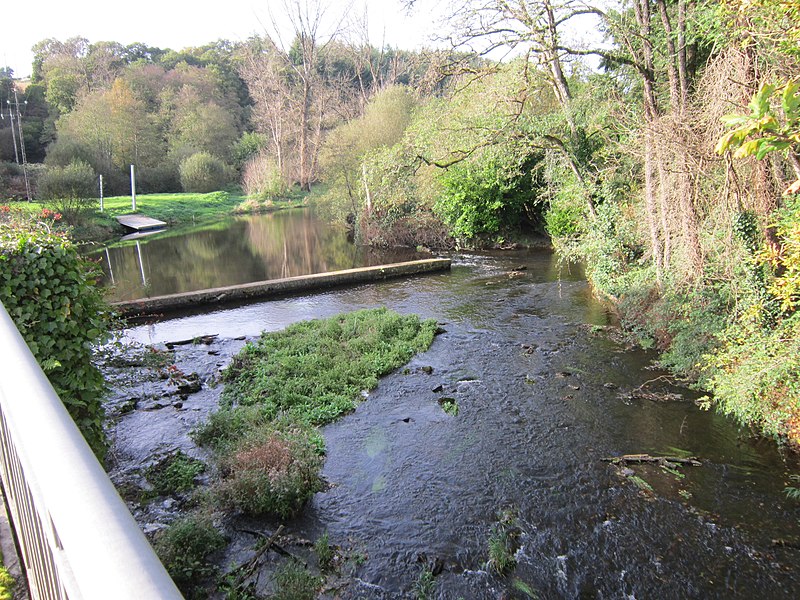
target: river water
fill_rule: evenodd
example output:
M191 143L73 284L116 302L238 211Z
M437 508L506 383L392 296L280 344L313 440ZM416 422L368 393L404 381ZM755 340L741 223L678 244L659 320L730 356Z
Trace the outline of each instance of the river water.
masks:
M356 246L349 241L344 230L333 228L321 221L309 209L294 209L265 214L227 218L211 224L167 230L132 240L120 241L89 254L99 261L104 274L103 283L110 291L109 300L121 301L245 283L410 260L421 257L418 253L408 249L374 250Z
M800 504L783 494L791 473L800 473L799 460L719 415L697 408L695 392L673 385L653 366L654 354L625 348L613 338L609 313L592 296L580 269L560 267L554 255L539 250L456 256L450 272L222 309L133 328L127 335L147 344L217 333L222 341L278 329L298 320L330 316L344 311L379 306L438 320L446 331L405 368L385 378L356 411L324 429L328 452L323 473L330 487L314 497L301 516L287 525L292 533L312 540L327 531L332 542L360 558L348 565L353 575L331 598L409 598L424 565L436 565L436 598L529 598L527 590L540 598L797 598L800 594ZM486 569L489 537L501 514L509 515L518 538L517 567L507 576L497 576ZM697 457L703 464L669 473L654 465L630 465L626 472L601 459L629 453ZM119 439L155 420L172 418L166 412L135 412L120 421ZM458 402L458 416L447 415L439 404L445 396ZM660 394L681 394L662 402ZM637 388L653 395L632 395Z

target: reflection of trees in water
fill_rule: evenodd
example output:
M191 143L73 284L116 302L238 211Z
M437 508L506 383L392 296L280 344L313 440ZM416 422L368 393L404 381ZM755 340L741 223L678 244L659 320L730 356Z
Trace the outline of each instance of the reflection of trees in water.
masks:
M145 239L140 240L141 262L135 245L107 249L116 284L113 299L129 299L231 285L255 281L323 272L411 259L414 254L407 251L401 253L372 249L357 248L347 240L346 233L319 221L308 210L298 210L233 219L227 227L216 226L158 239ZM146 287L142 282L142 268L146 282Z
M129 299L143 296L143 291L150 295L159 295L236 284L252 280L252 274L260 265L260 261L251 252L244 236L244 225L235 222L227 229L193 231L186 235L140 241L142 265L135 245L108 249L117 288L112 294L115 299ZM148 283L147 290L143 290L141 271L142 266Z
M263 262L267 278L287 277L351 268L359 264L357 249L348 241L344 232L323 224L307 211L303 211L298 214L277 213L263 217L252 217L247 219L246 231L251 249Z

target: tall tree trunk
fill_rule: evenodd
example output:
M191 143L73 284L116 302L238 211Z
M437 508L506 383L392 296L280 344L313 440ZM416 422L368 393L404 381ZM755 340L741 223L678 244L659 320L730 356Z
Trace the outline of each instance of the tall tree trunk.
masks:
M674 112L681 115L684 111L684 105L682 95L678 64L678 53L675 46L674 34L668 12L665 0L656 0L665 34L667 51L667 58L666 65L669 84L671 109Z
M658 180L659 184L658 191L659 207L660 225L663 242L663 256L662 260L664 269L669 269L671 258L671 240L672 238L669 225L669 201L668 197L669 183L668 175L664 166L664 158L663 154L659 154L657 161Z
M310 115L311 109L311 88L310 81L306 78L303 79L303 91L301 109L301 113L299 149L299 182L301 190L310 191L310 175L308 171L309 161L310 158L308 144Z
M647 222L650 235L651 250L656 271L656 283L660 287L663 280L663 257L659 233L659 226L657 222L657 216L658 212L655 201L653 157L653 135L652 130L648 127L645 133L644 156L645 196L645 205L647 216Z
M678 0L678 27L677 38L678 46L677 50L678 54L678 70L682 105L685 106L688 100L688 88L689 84L688 63L688 56L686 36L686 0Z
M639 35L641 42L641 58L639 70L642 78L645 124L644 165L645 191L645 205L650 236L651 250L656 271L656 280L659 288L663 280L663 254L661 240L666 234L661 228L656 198L657 193L654 175L654 133L660 112L655 90L654 52L651 37L651 16L649 0L634 0L634 12L639 29Z

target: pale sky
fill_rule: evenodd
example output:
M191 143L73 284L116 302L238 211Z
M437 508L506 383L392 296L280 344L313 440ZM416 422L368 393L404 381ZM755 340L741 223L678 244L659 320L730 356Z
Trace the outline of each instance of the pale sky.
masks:
M40 40L51 37L62 40L80 35L91 42L114 41L124 44L139 42L152 46L177 50L191 46L197 46L220 39L243 41L255 33L263 33L265 26L270 26L270 12L280 17L284 11L284 0L222 0L216 3L205 0L135 0L126 2L117 0L10 0L0 10L0 66L9 65L17 78L30 75L32 58L31 47ZM338 22L347 6L351 6L348 17L359 18L367 7L371 44L380 46L383 40L394 47L412 49L425 45L436 28L438 19L434 13L436 5L444 3L430 0L424 3L426 10L416 9L411 16L406 15L400 0L319 0L324 5L328 5L326 20L330 23Z

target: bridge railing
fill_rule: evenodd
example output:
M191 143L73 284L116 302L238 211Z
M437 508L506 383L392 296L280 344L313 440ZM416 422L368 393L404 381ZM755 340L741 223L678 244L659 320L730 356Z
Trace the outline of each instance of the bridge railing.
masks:
M181 596L105 472L85 441L25 343L5 309L0 302L0 474L12 522L19 542L22 564L33 600L147 600L151 599L180 600Z

